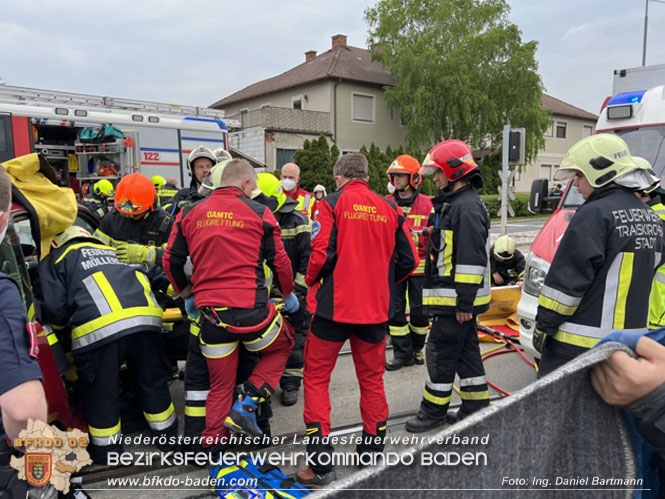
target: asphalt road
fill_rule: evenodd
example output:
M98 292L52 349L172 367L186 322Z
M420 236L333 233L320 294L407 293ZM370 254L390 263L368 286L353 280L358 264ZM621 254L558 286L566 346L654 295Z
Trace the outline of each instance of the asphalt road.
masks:
M543 226L547 219L545 218L539 218L516 221L507 223L507 232L510 234L524 232L538 231ZM490 232L492 234L500 234L500 230L501 226L500 222L493 222L491 223Z

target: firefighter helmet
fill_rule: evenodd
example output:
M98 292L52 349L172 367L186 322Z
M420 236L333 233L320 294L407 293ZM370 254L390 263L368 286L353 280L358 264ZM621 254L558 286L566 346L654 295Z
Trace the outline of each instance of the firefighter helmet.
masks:
M516 247L514 240L508 235L505 235L498 237L494 244L493 252L496 258L500 260L505 261L511 259L514 255Z
M313 192L313 194L315 194L320 191L321 192L322 192L324 197L327 196L327 192L325 186L321 185L322 184L317 184L314 189Z
M407 154L404 154L397 157L388 168L386 172L391 182L394 186L393 177L394 174L404 174L409 175L409 184L414 190L422 183L422 172L421 167L417 159Z
M286 200L286 196L283 191L281 181L272 174L267 172L260 172L257 176L257 186L264 195L270 198L275 198L277 201L277 207L273 210L275 212L281 208Z
M121 213L128 215L137 215L153 209L156 195L156 190L150 179L139 173L132 173L122 178L116 189L115 204L116 209Z
M154 175L151 177L151 181L156 190L158 190L166 184L166 180L163 176L159 175Z
M195 175L193 169L195 160L201 158L206 158L210 160L213 166L219 161L213 151L208 148L204 146L198 146L191 151L187 159L188 167L191 176Z
M590 185L596 188L605 186L620 176L640 168L630 153L628 146L621 137L613 133L599 133L582 139L571 147L562 160L559 171L580 172L585 176Z
M81 227L73 225L63 231L54 236L51 242L51 246L54 248L58 248L64 245L68 242L74 239L81 238L93 239L93 237L88 231Z
M442 170L446 178L450 182L455 182L469 175L470 173L478 170L478 166L473 159L471 148L463 141L455 139L451 139L442 142L433 147L429 152L423 162L423 168L424 174L429 175L434 174L438 168Z
M221 179L225 166L232 160L228 159L216 164L210 171L201 184L198 192L203 195L207 196L214 190L221 187Z
M226 160L230 160L233 159L231 154L230 153L230 152L223 148L218 148L213 151L213 154L217 157L216 163L220 163Z
M114 186L109 180L105 179L101 179L94 184L93 189L94 194L98 196L112 197L114 194Z

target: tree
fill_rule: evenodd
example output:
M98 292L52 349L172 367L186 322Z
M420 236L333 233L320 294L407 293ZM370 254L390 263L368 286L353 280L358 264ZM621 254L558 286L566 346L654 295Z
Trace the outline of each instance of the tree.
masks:
M299 166L301 170L301 187L311 192L317 184L323 185L329 193L334 191L334 184L333 167L339 156L339 150L336 145L330 147L325 136L321 135L318 139L308 140L304 140L303 149L297 150L294 154L294 160Z
M396 84L386 89L385 97L391 112L400 112L402 121L407 125L409 144L427 149L442 140L456 138L477 146L489 140L491 144L500 144L503 125L509 123L514 127L525 127L527 131L527 159L531 160L544 145L543 135L550 123L549 113L541 108L540 101L543 89L535 58L537 41L522 43L520 30L508 20L509 7L506 0L380 0L377 5L364 11L369 28L369 41L375 49L372 54L397 80Z

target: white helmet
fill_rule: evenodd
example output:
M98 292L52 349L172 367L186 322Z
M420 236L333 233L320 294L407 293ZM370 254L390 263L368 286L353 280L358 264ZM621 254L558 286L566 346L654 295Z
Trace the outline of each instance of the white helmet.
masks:
M190 175L194 176L193 167L194 161L199 158L206 158L210 160L214 166L218 161L213 151L208 148L204 146L198 146L191 151L188 157L187 161Z
M230 153L230 152L225 149L220 147L214 150L213 153L216 157L217 158L216 162L221 163L226 160L230 160L233 159L231 154Z

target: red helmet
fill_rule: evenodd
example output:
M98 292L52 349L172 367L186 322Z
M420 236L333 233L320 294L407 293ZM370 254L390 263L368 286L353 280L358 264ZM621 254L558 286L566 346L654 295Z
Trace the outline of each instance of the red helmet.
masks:
M409 174L409 185L415 189L422 183L422 171L419 163L417 159L407 154L404 154L397 157L388 168L386 173L389 177L390 181L394 186L393 178L393 174Z
M136 215L153 209L156 193L155 187L149 178L139 173L133 173L123 177L116 187L115 202L115 206L118 211L127 215Z
M454 182L463 178L473 171L478 169L478 166L473 159L471 148L465 142L455 139L444 141L438 144L431 149L423 162L423 169L425 174L433 174L437 168L443 171L448 181Z

